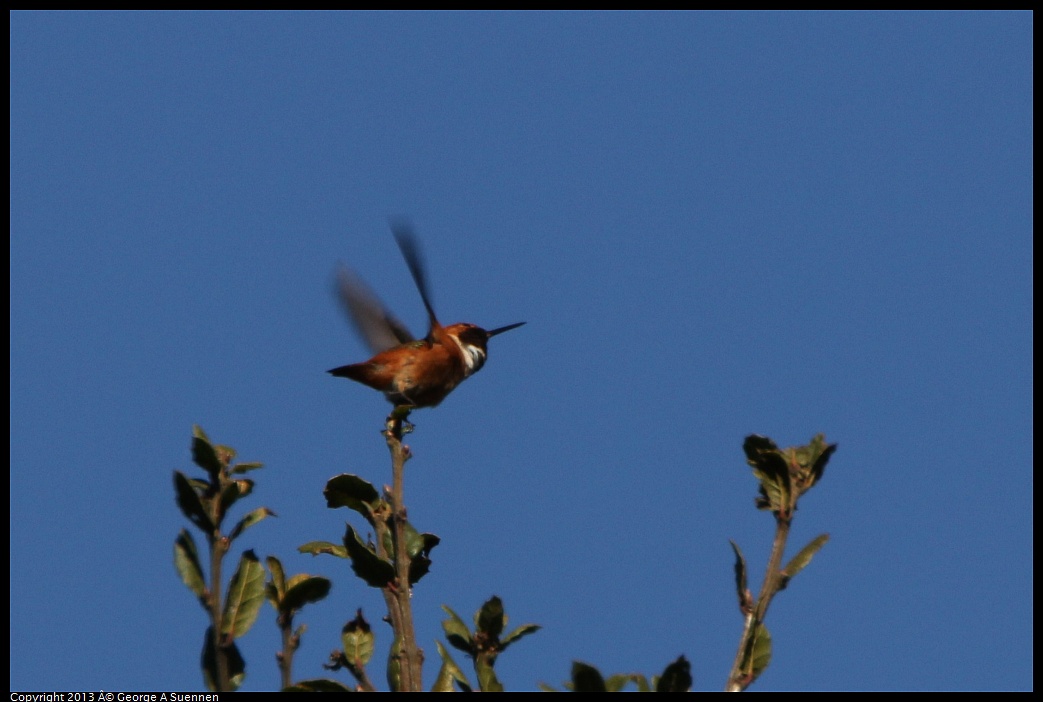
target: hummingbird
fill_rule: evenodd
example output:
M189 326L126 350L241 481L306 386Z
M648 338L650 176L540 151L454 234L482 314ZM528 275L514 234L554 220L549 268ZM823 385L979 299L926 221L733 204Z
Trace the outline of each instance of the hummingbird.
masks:
M425 271L415 236L408 225L392 222L392 232L409 269L429 317L429 331L424 339L415 339L403 323L392 316L358 275L342 266L338 273L338 295L360 335L376 355L365 362L341 366L327 371L332 375L351 379L382 392L393 405L410 409L436 406L463 381L481 369L486 361L488 339L523 325L519 322L488 331L470 323L459 323L443 326L438 320L431 303Z

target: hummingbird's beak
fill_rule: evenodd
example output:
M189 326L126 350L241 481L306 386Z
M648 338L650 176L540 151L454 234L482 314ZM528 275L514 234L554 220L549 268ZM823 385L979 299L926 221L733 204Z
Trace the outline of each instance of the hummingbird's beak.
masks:
M519 322L521 323L516 323L502 327L486 332L488 339L494 336L521 326L525 324L525 322Z

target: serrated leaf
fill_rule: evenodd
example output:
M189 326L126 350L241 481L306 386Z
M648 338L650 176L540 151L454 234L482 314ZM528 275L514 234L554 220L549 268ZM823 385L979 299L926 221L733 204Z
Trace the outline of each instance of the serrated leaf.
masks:
M268 517L273 517L277 516L273 511L266 507L260 507L250 512L246 515L235 525L230 534L229 538L233 540L239 536L244 530Z
M526 624L516 628L504 637L501 641L500 651L505 650L511 644L526 636L527 636L541 629L541 625L530 624Z
M205 609L206 608L207 588L203 571L198 556L197 548L193 538L187 530L182 529L175 541L174 556L175 566L181 578L188 588L199 598Z
M254 552L250 550L244 552L229 585L224 609L222 633L238 638L245 634L253 626L264 599L265 572Z
M448 651L440 642L436 641L436 646L442 662L437 678L431 690L433 692L452 692L454 680L468 691L470 690L470 684L466 677L462 671L452 658Z
M751 674L750 683L757 679L769 665L771 659L772 647L770 634L763 624L758 624L751 654Z
M374 649L375 636L362 614L363 610L359 609L355 618L347 623L342 630L342 637L343 652L352 669L360 668L368 663L372 657Z
M479 685L479 689L483 692L503 692L504 688L502 684L498 679L492 665L488 663L484 657L479 657L475 663L476 673Z
M352 527L347 524L344 544L352 563L352 569L364 582L373 587L382 588L395 579L394 568L390 562L377 556L375 552L365 545Z
M182 513L194 524L203 531L209 534L214 531L214 526L198 494L186 476L178 471L174 471L174 480L177 504Z
M208 627L205 633L204 645L201 654L201 665L205 686L212 691L217 691L217 685L218 673L216 649L213 640L213 627ZM245 678L245 661L233 640L225 647L230 687L231 691L238 690Z
M340 544L335 544L325 541L312 541L298 547L298 551L302 553L308 553L314 556L325 554L333 555L342 558L349 558L348 552L344 545Z
M811 561L813 557L829 539L829 534L822 534L811 541L790 560L783 569L782 574L785 579L784 585L805 567Z
M777 445L769 438L761 435L751 434L744 439L743 450L747 457L748 463L752 466L759 456L764 453L770 453L778 450Z
M326 499L328 508L347 507L359 513L369 522L373 525L373 512L380 501L378 492L374 486L358 476L349 474L343 474L330 479L327 483L323 492Z
M770 509L775 512L790 509L792 492L791 477L787 469L775 474L771 474L766 477L764 472L755 470L755 475L760 479L766 495L769 499Z
M476 615L475 620L476 632L482 632L492 639L497 639L502 632L506 622L506 618L501 599L495 595L485 602Z
M293 577L287 587L286 593L282 601L281 610L285 613L291 613L299 610L306 604L320 601L328 595L332 584L330 580L324 577L303 575Z
M678 659L668 665L658 680L656 687L656 692L686 692L690 690L693 680L691 674L691 665L682 654Z
M443 620L442 625L443 629L450 644L456 648L472 656L475 653L470 630L462 619L451 609L447 605L442 605L442 609L449 615L449 619Z
M604 679L598 670L594 667L576 660L572 665L571 678L574 692L606 692L607 690Z
M249 462L245 463L236 463L229 472L233 474L242 474L263 468L264 464L259 462Z
M761 498L756 501L759 509L769 509L775 512L788 511L791 507L792 484L788 466L776 444L766 437L751 434L745 439L743 447L747 460L760 484Z
M327 679L311 679L298 682L288 687L283 688L282 692L352 692L355 691L338 681Z

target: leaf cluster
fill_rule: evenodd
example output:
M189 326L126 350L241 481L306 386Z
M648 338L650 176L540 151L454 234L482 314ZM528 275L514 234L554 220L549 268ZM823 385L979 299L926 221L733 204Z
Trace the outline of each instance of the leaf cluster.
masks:
M210 577L208 582L194 537L187 529L182 529L174 542L174 562L181 579L196 596L211 620L206 633L201 658L205 683L210 690L233 690L238 688L245 677L245 664L234 640L245 634L255 622L264 594L264 570L253 550L244 551L228 585L225 597L221 597L221 562L233 543L248 528L275 514L264 506L253 510L237 521L226 536L221 529L233 504L252 493L255 482L239 476L262 467L261 463L233 463L236 453L230 447L213 444L199 426L193 427L192 460L207 473L205 478L191 478L178 471L174 471L174 485L177 504L184 516L204 535L210 551Z
M262 467L260 463L235 463L235 450L212 443L199 426L193 428L192 459L206 475L195 479L175 470L174 483L177 506L192 525L204 535L209 549L209 579L192 533L183 528L174 543L174 562L179 575L210 617L201 654L203 677L209 690L236 690L244 681L246 665L234 641L252 628L264 597L274 606L284 645L277 655L285 691L375 691L366 669L375 654L376 636L361 609L341 628L341 649L332 652L327 670L346 669L357 681L353 687L328 678L292 682L292 658L307 627L294 627L294 617L305 605L326 599L332 584L327 578L305 574L286 576L281 562L272 555L266 559L270 579L265 584L265 570L253 550L244 551L222 597L221 563L234 541L252 526L275 514L265 506L250 511L224 533L225 520L234 504L253 493L254 481L243 476ZM361 515L370 529L358 531L348 522L340 542L315 541L299 546L299 552L347 558L356 577L384 594L393 635L387 661L388 684L393 691L418 690L423 653L415 644L410 603L413 587L430 572L432 551L441 541L436 535L419 531L407 520L402 495L402 467L411 454L400 438L411 426L393 412L386 431L396 485L381 492L358 475L342 474L327 481L323 494L330 509L345 507ZM727 689L744 690L764 672L771 660L772 638L764 623L771 599L805 568L828 540L828 533L817 536L781 566L790 526L801 496L817 484L837 447L818 435L807 445L782 449L765 436L748 435L742 447L760 487L755 507L773 512L777 529L762 587L756 596L751 592L746 557L733 541L735 583L739 608L745 623ZM431 691L505 691L495 672L496 661L511 645L541 628L531 623L507 631L508 618L501 599L494 595L473 615L473 628L447 605L442 625L448 645L471 658L477 682L474 686L443 644L435 642L442 663ZM687 692L692 686L691 665L683 654L650 679L637 672L604 676L596 667L576 660L565 688L578 692L615 692L633 685L639 692Z
M380 543L365 539L348 523L341 545L323 541L309 542L299 547L299 551L313 555L327 554L350 559L354 573L370 587L384 588L395 579L394 555L394 529L383 528L386 523L395 519L389 500L381 496L373 485L357 475L343 474L329 480L324 490L327 506L332 509L346 507L362 515L380 536ZM440 538L433 534L419 532L404 518L402 523L409 560L409 582L412 586L428 573L431 564L430 553L440 543Z
M746 438L743 448L760 488L755 504L758 509L769 510L776 516L776 533L760 593L755 598L748 587L748 569L746 560L739 546L733 540L735 582L740 612L744 617L744 628L727 687L731 690L744 690L760 676L770 663L772 651L771 635L764 623L770 603L776 594L786 588L792 578L805 568L828 540L828 534L819 535L805 546L783 566L781 565L792 519L797 509L799 498L818 483L837 445L825 443L823 435L819 434L804 446L781 449L767 437L751 435Z
M630 684L634 684L638 692L688 692L693 684L690 662L682 655L667 665L662 674L652 677L651 682L643 674L615 674L605 678L597 668L584 662L575 661L572 666L570 682L564 686L574 692L621 692ZM549 686L542 685L544 691L558 691Z
M508 620L501 599L494 595L474 614L474 631L470 629L460 616L447 606L442 607L448 616L442 623L446 638L450 645L467 654L473 661L479 689L485 692L500 692L504 690L493 669L498 656L514 643L540 629L540 625L530 624L522 625L502 636ZM440 643L438 647L443 663L438 679L443 686L454 681L466 692L472 689L466 678Z
M759 509L770 510L782 519L791 519L799 498L820 480L830 457L837 448L837 444L826 444L823 435L819 434L806 446L781 449L769 438L753 434L746 438L743 447L747 460L760 484L760 494L755 503Z

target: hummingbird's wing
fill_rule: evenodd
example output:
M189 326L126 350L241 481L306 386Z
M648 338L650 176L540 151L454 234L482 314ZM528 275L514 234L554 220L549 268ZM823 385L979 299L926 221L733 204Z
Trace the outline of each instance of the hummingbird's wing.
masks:
M337 295L357 330L373 353L378 353L405 343L415 340L405 325L388 312L376 296L357 274L342 265L337 271Z
M409 268L427 311L433 328L438 325L437 319L430 301L429 291L426 279L425 270L416 239L411 226L404 220L391 220L392 232Z

